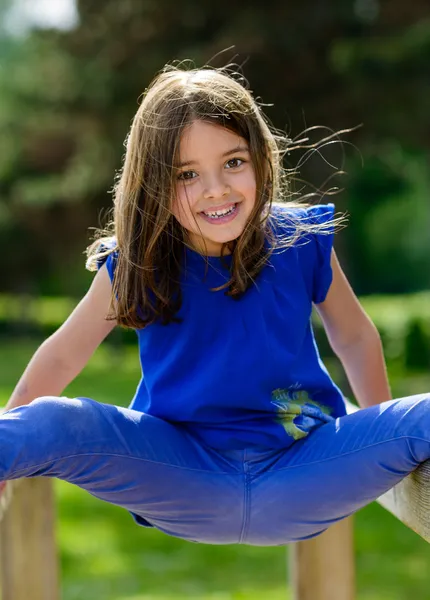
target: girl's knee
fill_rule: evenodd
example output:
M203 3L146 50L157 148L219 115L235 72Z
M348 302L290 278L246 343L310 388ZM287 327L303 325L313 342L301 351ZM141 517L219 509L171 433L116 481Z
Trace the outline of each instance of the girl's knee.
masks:
M68 435L76 435L84 429L94 427L97 420L96 402L88 399L48 396L36 398L29 406L28 420L47 437L56 436L60 435L64 437Z
M407 436L419 438L430 441L430 393L418 395L403 398L398 400L393 403L393 409L394 413L397 418L397 425L402 434Z
M61 419L66 416L68 418L72 417L75 413L82 411L83 403L80 399L74 398L73 399L65 397L47 396L41 396L32 401L29 406L33 414L40 413L48 418L56 418Z
M415 395L394 400L395 409L406 415L409 414L425 414L429 410L430 404L430 393L423 393L425 394Z

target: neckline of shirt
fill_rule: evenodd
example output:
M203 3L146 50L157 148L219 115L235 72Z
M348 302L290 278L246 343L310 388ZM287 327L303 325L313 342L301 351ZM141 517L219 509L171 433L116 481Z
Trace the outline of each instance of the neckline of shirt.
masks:
M186 246L185 251L185 256L186 264L197 265L201 265L203 266L207 264L214 266L218 268L225 268L229 269L232 263L233 255L229 254L222 256L210 256L204 255Z

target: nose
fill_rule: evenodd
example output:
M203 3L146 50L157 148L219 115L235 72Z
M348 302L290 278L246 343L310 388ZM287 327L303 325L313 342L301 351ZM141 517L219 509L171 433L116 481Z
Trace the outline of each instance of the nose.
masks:
M230 187L222 177L218 176L213 176L205 180L204 185L203 195L205 199L216 198L221 198L229 195L231 191Z

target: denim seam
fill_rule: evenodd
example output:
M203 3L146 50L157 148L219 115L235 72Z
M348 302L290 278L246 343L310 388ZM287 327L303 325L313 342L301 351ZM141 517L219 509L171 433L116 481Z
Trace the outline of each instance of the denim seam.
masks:
M185 467L178 465L156 461L153 461L148 459L118 454L94 453L78 453L80 454L69 455L61 457L57 457L36 465L31 465L31 468L37 469L53 462L86 456L93 456L114 457L145 462L162 466L171 467L177 469L202 473L206 473L218 475L242 475L241 471L234 471L230 472L226 471L209 470L203 469L197 469L190 467ZM29 466L25 467L13 472L14 474L18 474L24 471L28 470Z
M244 490L243 499L244 511L241 531L239 536L238 543L243 543L245 539L248 530L249 518L249 497L250 491L249 478L250 476L248 470L244 474Z
M421 438L415 438L417 437L412 438L408 437L407 441L409 450L411 454L411 455L415 457L414 453L411 447L410 440L412 439L427 442L425 443L429 443L429 441L428 440L424 440ZM416 461L420 464L422 463L420 461ZM430 459L426 459L426 461Z
M63 460L85 456L92 456L115 457L145 462L170 467L177 469L205 473L209 473L217 475L243 475L238 471L231 471L233 472L199 469L155 461L147 459L125 455L117 454L95 453L78 453L80 454L69 455L58 458L54 458L30 467L37 469L58 460ZM403 439L412 440L412 439L428 443L430 443L429 440L414 436L401 436L376 443L325 459L283 467L279 469L271 469L271 472L280 471L307 466L314 464L319 464L343 457L383 444ZM13 472L18 474L28 469L28 466Z
M328 458L300 464L283 467L278 469L274 468L269 471L272 472L277 472L290 469L299 468L310 465L315 464L319 464L333 460L336 460L361 451L387 443L404 439L409 440L413 440L411 439L422 441L430 444L429 440L424 439L419 437L411 436L400 436L372 444L341 454Z

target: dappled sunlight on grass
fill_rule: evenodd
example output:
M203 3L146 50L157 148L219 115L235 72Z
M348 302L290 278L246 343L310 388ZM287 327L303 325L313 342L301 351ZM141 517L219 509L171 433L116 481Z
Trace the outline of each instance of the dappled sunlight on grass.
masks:
M430 557L429 545L416 534L403 525L394 516L375 503L359 512L355 519L356 525L355 530L358 579L360 593L358 598L365 600L371 600L377 596L373 595L376 586L380 591L379 598L386 598L390 600L402 600L408 597L425 600L428 596Z
M286 599L286 557L284 548L259 548L232 546L227 547L198 545L169 537L157 531L137 527L127 512L97 500L72 485L56 481L56 489L59 511L58 534L63 572L63 586L66 599L78 580L86 580L89 587L100 586L99 579L109 578L112 588L107 598L169 598L182 599L194 597L200 599L223 597L230 598L261 598L262 593L269 593L270 598ZM141 596L135 594L139 591L146 592ZM126 588L134 595L127 596Z

